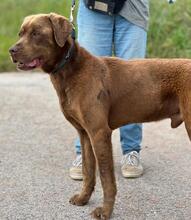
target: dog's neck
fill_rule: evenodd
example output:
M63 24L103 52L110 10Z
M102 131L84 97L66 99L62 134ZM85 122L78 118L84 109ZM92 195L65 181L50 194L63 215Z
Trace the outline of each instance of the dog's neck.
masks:
M94 56L92 55L87 51L83 48L79 46L79 45L75 40L74 45L74 47L71 58L68 60L63 68L55 74L50 73L50 77L53 84L58 94L64 94L64 92L69 82L73 80L72 79L76 78L80 74L84 72L85 71L82 71L84 65L86 61L90 59L88 58ZM58 55L59 55L58 61L59 63L62 58L62 57L66 55L72 43L72 39L70 38L69 38L66 43L65 45L59 53Z
M76 48L75 44L75 40L76 39L72 38L71 42L67 41L66 42L64 46L63 50L61 50L61 55L57 58L58 62L56 64L54 68L51 72L51 74L56 74L64 69L66 64L75 56Z
M67 75L70 74L70 75L74 73L74 71L76 68L80 68L79 63L81 64L82 63L81 50L79 44L70 37L66 42L63 48L58 48L57 53L57 55L55 59L56 61L51 67L48 72L49 74L57 76L55 75L63 74ZM62 65L62 64L64 60L64 65ZM70 57L67 57L68 56Z

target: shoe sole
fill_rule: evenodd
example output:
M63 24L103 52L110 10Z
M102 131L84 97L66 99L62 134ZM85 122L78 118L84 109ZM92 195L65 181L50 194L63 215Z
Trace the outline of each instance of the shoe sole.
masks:
M83 180L83 177L80 175L76 175L70 174L70 177L74 180L80 180L78 181Z
M123 174L122 172L122 176L125 178L135 178L139 177L143 175L143 172L139 172L141 173L134 174L128 173L130 174Z

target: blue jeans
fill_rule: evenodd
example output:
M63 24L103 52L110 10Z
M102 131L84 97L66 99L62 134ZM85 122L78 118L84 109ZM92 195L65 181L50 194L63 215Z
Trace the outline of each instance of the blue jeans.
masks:
M147 32L143 29L127 21L126 19L119 15L110 16L95 12L92 11L86 8L82 0L80 1L77 19L78 23L78 40L79 44L93 54L99 56L112 56L113 54L118 57L125 59L140 58L144 58L145 56L147 36ZM142 124L130 124L120 128L120 138L123 155L124 154L134 151L139 152L141 148L142 134ZM81 153L81 148L79 139L75 142L77 155Z

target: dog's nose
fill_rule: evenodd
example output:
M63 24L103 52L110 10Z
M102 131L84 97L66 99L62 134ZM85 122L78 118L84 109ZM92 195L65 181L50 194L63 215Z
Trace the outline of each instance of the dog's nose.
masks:
M18 52L18 47L14 46L10 48L9 51L11 54L14 54Z

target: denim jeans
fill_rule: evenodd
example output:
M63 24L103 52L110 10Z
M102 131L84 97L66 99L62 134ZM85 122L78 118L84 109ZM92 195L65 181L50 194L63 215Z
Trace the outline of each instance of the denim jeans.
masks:
M114 55L121 58L128 60L134 58L144 58L146 49L147 33L144 29L137 26L127 21L126 19L119 15L115 15L111 16L92 11L86 8L82 0L80 0L78 14L77 18L78 26L78 40L79 44L93 54L99 56L110 56ZM142 124L130 124L120 128L120 138L123 155L124 154L134 151L140 152L141 147L142 135ZM81 153L81 147L79 139L75 143L77 155Z

